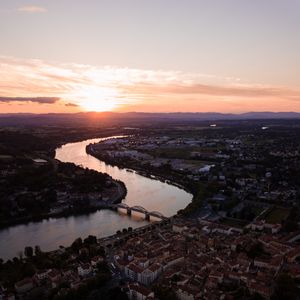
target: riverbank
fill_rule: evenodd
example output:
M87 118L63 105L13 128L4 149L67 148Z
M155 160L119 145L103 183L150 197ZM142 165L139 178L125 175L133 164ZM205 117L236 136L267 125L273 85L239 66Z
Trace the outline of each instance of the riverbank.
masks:
M144 168L130 163L130 161L123 162L119 160L115 160L106 155L102 155L99 153L93 150L93 144L86 145L86 152L97 159L104 162L109 165L119 167L117 168L123 169L129 172L135 172L140 175L144 177L162 182L166 184L174 186L183 190L193 195L192 203L196 199L197 195L197 190L193 181L187 180L185 176L174 174L174 172L162 173L161 169L157 168ZM187 208L187 207L181 209L183 210Z
M6 222L2 222L0 225L0 230L8 228L12 226L21 225L21 224L26 225L30 223L36 223L45 220L63 218L67 218L71 216L79 216L88 215L96 212L100 210L108 209L106 204L114 204L121 203L123 199L125 199L127 193L127 189L124 183L116 181L114 182L117 186L117 192L107 201L102 201L96 206L91 207L78 210L79 209L70 208L58 213L50 213L44 214L37 216L29 216L13 220Z
M63 217L91 213L103 208L107 208L107 204L119 203L126 197L127 189L123 182L114 179L106 173L96 171L81 167L72 163L62 162L54 160L47 156L43 156L43 159L33 159L38 156L33 152L30 157L29 154L16 156L11 155L8 159L2 159L0 162L1 169L0 180L1 184L0 193L1 200L0 213L0 228L3 229L14 225L23 224L27 224L31 222L38 222L45 219ZM7 147L9 152L10 147Z

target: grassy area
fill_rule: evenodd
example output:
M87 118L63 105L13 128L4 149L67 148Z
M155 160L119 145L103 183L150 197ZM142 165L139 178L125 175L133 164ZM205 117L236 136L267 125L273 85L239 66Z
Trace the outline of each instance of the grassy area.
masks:
M224 219L220 220L220 223L226 225L238 228L242 228L248 224L250 222L243 220L228 218L222 218Z
M201 153L212 152L217 153L217 151L223 150L223 146L213 147L188 146L182 147L177 147L173 146L175 147L162 147L155 149L147 151L144 151L151 155L157 157L167 158L172 159L189 159L191 155L192 152L197 152Z
M260 207L253 207L252 210L255 215L255 216L259 216L264 210L264 208Z
M201 149L202 148L194 147L186 147L182 148L172 147L173 148L166 147L162 147L157 149L149 151L150 154L156 157L170 158L187 159L190 157L190 153L193 151L200 151Z
M184 160L184 163L193 167L197 167L199 168L209 164L212 164L212 162L203 161L197 160Z
M290 211L289 209L281 208L272 208L268 211L267 211L265 215L261 217L265 219L267 223L272 224L280 223L287 218L290 213Z

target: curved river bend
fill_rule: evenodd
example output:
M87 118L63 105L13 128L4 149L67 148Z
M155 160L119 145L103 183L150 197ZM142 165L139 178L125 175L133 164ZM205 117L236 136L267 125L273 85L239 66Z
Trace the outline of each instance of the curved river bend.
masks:
M52 218L38 222L31 222L27 224L14 226L0 230L0 257L6 260L18 255L19 251L23 251L25 246L32 246L39 245L43 251L48 251L56 249L61 245L68 246L78 237L86 237L90 234L100 237L107 236L113 234L118 230L130 226L134 228L148 224L140 216L134 214L130 217L108 210L101 210L90 214L78 216L72 216L64 218ZM158 211L162 213L166 216L174 215L180 209L184 208L192 199L192 195L177 187L152 179L144 177L133 172L129 172L124 169L113 167L91 156L86 153L86 146L91 143L95 143L108 138L100 139L91 139L80 142L66 144L56 150L56 159L65 162L69 162L102 172L107 173L115 179L121 180L125 183L128 192L126 198L122 201L130 206L139 205L150 211Z

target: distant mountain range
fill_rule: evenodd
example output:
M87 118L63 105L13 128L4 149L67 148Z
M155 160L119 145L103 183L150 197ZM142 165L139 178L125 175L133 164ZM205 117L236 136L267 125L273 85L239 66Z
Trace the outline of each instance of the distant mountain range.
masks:
M250 112L239 114L233 114L210 112L203 113L199 112L191 113L153 113L131 112L126 113L108 112L81 112L72 114L62 113L36 114L25 113L13 114L0 114L0 125L47 125L67 123L69 124L76 123L91 123L100 121L121 121L125 122L134 121L159 121L201 121L234 120L258 120L269 119L267 120L276 119L300 119L300 113L294 112Z
M201 113L203 112L187 113L180 112L174 113L143 113L139 112L119 113L107 112L109 113L98 113L108 116L120 118L160 118L188 120L233 120L259 119L287 119L300 118L300 113L294 112L250 112L239 114L221 113L213 112L209 112Z

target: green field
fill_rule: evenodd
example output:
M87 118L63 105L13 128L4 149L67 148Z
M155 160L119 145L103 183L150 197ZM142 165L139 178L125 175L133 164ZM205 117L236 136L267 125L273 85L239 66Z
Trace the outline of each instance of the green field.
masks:
M287 218L290 212L290 210L289 209L281 208L273 208L269 210L268 210L264 216L262 216L266 221L267 223L272 224L280 223Z
M244 220L229 218L222 218L224 219L220 220L220 223L226 225L238 228L242 228L248 224L249 222Z
M182 148L174 147L161 147L154 150L149 151L149 154L154 155L152 156L158 157L174 159L187 159L190 157L190 153L193 151L201 151L201 148L199 147L186 147Z

